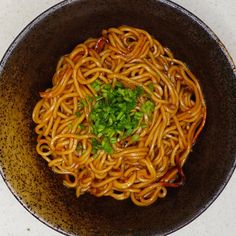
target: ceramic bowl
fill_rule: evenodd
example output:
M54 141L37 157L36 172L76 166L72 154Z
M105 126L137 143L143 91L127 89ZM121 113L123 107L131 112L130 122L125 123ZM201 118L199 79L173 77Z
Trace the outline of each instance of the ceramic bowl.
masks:
M236 74L235 67L225 48L213 32L200 20L188 11L173 3L165 0L131 0L127 1L117 0L68 0L54 6L40 15L23 30L9 48L1 62L0 73L0 157L1 173L6 183L14 195L25 208L41 221L54 229L67 235L164 235L172 232L189 223L199 215L216 199L227 183L235 168L236 138ZM117 201L108 197L96 198L88 194L77 199L73 190L69 190L63 186L60 178L51 172L44 160L38 156L35 150L36 142L36 137L31 116L33 108L39 99L39 92L50 86L53 73L57 62L60 56L70 52L77 43L82 42L89 37L98 37L103 29L113 26L119 26L124 24L142 28L149 32L165 46L169 47L174 53L175 57L187 63L190 68L199 80L204 93L208 112L206 125L193 149L184 168L187 179L186 184L181 188L169 190L167 197L148 207L137 207L129 200Z

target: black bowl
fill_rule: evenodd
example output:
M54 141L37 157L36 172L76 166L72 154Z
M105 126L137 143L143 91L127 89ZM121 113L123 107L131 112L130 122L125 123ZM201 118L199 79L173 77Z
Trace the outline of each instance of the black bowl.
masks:
M9 48L1 62L0 73L0 109L5 112L0 113L1 128L0 133L0 159L1 173L7 185L24 207L40 220L49 226L67 235L142 235L161 235L173 232L191 221L204 211L216 198L225 186L233 172L236 162L235 154L236 150L236 74L235 67L230 57L222 44L212 31L201 21L183 8L171 2L150 0L146 1L138 0L123 1L119 0L78 0L72 1L68 0L58 4L42 14L26 27ZM31 119L32 109L39 98L38 93L50 85L55 66L60 56L71 51L75 45L91 36L95 37L99 36L102 29L123 24L139 27L148 31L164 45L172 49L176 57L186 62L199 80L205 95L208 113L206 125L195 146L184 168L187 178L186 185L178 189L169 189L167 197L148 207L143 208L135 206L129 201L116 201L110 198L96 198L89 195L85 195L77 199L73 192L63 187L60 179L51 172L44 161L36 154L35 145L34 125Z

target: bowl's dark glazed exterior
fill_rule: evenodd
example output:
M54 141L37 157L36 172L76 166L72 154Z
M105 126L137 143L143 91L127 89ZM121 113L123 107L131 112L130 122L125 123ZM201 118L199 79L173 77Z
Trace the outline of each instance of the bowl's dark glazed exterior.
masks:
M51 227L69 235L162 235L172 232L188 223L201 213L212 203L222 190L228 181L235 167L236 139L236 72L232 61L221 43L213 33L197 18L177 5L168 1L116 0L68 0L57 5L45 12L24 29L10 47L3 59L0 66L0 123L0 171L5 181L15 196L31 213ZM153 35L164 45L172 49L176 57L186 62L199 80L204 93L208 111L207 122L203 132L200 136L184 168L187 178L186 185L178 189L169 190L167 197L148 207L136 207L129 200L123 201L116 201L110 198L95 198L89 195L85 195L77 199L74 192L63 187L61 179L50 171L44 161L35 152L36 137L33 130L34 125L31 119L32 110L39 97L38 92L50 86L51 80L56 63L60 56L72 50L75 45L91 36L95 37L99 35L102 29L123 24L140 27L148 31Z

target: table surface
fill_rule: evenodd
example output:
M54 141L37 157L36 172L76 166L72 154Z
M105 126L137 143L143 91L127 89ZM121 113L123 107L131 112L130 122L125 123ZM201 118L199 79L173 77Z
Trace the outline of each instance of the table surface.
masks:
M215 202L198 218L183 228L172 234L174 236L186 236L191 234L191 236L207 236L212 235L217 236L224 235L231 236L236 235L236 206L235 202L236 196L236 174L235 172L227 186ZM201 19L216 33L228 50L236 63L236 0L173 0L177 3L191 11ZM10 192L6 186L2 178L0 176L0 235L9 236L13 236L32 235L36 236L43 235L57 236L61 235L40 222L24 209L21 205ZM0 59L8 47L13 40L24 27L39 14L51 6L59 2L58 0L42 0L38 1L34 0L0 0Z

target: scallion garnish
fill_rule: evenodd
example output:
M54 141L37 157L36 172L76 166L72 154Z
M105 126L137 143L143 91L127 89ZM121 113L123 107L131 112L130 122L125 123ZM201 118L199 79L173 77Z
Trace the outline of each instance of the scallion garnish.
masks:
M79 110L88 105L87 101L93 103L92 110L89 115L89 119L93 134L97 136L97 139L92 139L92 151L95 155L98 150L103 150L108 153L111 154L113 150L112 145L121 140L130 137L133 143L139 141L139 135L135 133L139 127L143 128L143 117L146 113L149 117L154 110L154 103L148 99L141 104L140 103L139 98L144 92L143 88L138 86L135 89L127 88L120 82L116 82L114 89L111 84L104 84L100 81L96 79L91 85L97 93L97 96L81 99L77 106ZM85 127L81 123L78 128L82 129ZM79 111L75 113L77 117L81 116ZM137 109L137 105L141 108ZM151 85L149 87L151 90Z

